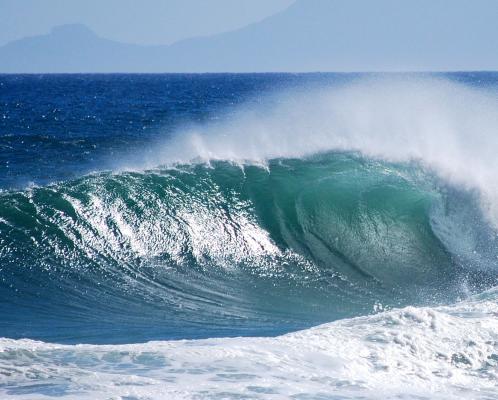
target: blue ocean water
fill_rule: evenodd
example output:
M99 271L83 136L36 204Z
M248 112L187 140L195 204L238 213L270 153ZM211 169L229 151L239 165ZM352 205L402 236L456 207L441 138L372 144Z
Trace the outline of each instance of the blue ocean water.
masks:
M429 396L424 381L450 398L464 395L491 399L496 393L498 343L496 317L498 190L495 183L498 118L498 72L406 75L324 74L0 75L0 366L2 394L26 398L159 398L168 392L170 398L319 398L396 397L409 381L413 397ZM376 387L384 381L393 382L393 392L376 392ZM124 390L122 379L135 381Z

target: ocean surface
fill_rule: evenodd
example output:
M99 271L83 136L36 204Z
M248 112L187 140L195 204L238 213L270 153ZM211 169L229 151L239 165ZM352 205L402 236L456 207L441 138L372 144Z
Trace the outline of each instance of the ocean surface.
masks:
M170 399L497 399L498 391L498 73L417 74L0 75L0 399L108 399L131 400Z

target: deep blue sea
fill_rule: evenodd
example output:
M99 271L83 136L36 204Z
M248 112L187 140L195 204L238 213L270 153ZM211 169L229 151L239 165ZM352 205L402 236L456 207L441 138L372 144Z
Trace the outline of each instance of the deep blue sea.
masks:
M0 75L0 389L1 397L95 399L281 399L496 398L498 394L498 183L498 72L433 74L312 74Z

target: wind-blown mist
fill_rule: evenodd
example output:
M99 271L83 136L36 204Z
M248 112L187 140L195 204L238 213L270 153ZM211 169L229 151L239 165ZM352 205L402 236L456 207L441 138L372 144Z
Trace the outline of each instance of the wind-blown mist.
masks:
M221 160L263 163L276 158L299 158L329 151L350 151L391 162L417 162L423 167L430 169L446 180L470 190L477 189L484 197L485 205L498 222L498 185L495 172L498 168L498 91L472 88L442 79L416 78L362 79L352 84L326 89L303 90L284 93L272 100L269 106L242 110L228 122L181 131L173 141L167 141L162 158L153 159L157 163Z

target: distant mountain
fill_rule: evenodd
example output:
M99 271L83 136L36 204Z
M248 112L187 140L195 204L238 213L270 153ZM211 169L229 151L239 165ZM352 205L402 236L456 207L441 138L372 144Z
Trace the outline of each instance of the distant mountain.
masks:
M464 70L498 70L498 0L298 0L286 10L259 22L238 30L209 37L188 39L169 46L143 46L119 43L101 38L82 25L68 25L55 28L47 35L22 39L0 47L0 72L160 72L323 71Z
M151 49L137 45L125 44L101 38L83 25L63 25L55 28L47 35L26 38L12 42L0 48L0 72L103 72L126 71L141 71L145 60L151 56Z

